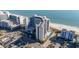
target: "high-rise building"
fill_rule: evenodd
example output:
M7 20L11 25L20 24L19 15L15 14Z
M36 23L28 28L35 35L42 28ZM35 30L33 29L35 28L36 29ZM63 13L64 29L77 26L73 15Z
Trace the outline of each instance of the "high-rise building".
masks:
M17 23L21 25L25 25L26 23L26 19L29 17L19 16L18 20L17 18Z
M31 17L30 17L29 21L30 20L28 25L27 28L27 32L32 33L34 34L35 32L35 36L37 40L44 40L42 39L46 36L45 35L47 32L49 28L49 19L48 18L44 16L45 17L41 16L35 15ZM30 30L29 31L29 29L30 29Z
M25 25L27 23L28 17L19 15L11 14L9 17L10 20L19 25Z
M42 41L45 36L45 34L44 23L40 23L40 24L36 26L36 39Z
M45 36L49 28L49 20L44 16L45 17L41 17L41 18L43 22L41 22L37 25L39 26L36 26L36 38L39 40L43 40L43 39Z
M17 24L21 23L20 22L19 18L20 20L19 16L20 17L19 15L11 14L10 13L9 18L10 20Z

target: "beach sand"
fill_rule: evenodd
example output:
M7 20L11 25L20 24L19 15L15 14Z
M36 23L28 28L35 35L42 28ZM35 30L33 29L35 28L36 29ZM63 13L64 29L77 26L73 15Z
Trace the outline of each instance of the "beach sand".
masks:
M79 35L79 28L78 27L70 26L62 24L53 23L49 23L49 27L60 30L65 29L69 30L67 31L73 30L71 31L75 31L75 33Z

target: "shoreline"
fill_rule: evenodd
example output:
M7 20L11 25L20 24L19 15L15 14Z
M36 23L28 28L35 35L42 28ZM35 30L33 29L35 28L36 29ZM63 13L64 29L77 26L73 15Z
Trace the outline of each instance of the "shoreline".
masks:
M67 31L73 30L71 31L75 31L75 33L79 35L79 27L67 25L57 23L49 22L49 27L60 30L65 29L69 30ZM6 13L15 15L20 16L22 16L22 15L15 14L13 13L8 12L10 11L5 11ZM28 17L26 16L24 16L24 17ZM2 11L1 10L1 12L2 12Z
M64 24L52 23L50 21L49 26L49 27L54 28L59 30L66 29L69 31L71 30L76 32L75 33L79 35L79 28L74 26L64 25Z

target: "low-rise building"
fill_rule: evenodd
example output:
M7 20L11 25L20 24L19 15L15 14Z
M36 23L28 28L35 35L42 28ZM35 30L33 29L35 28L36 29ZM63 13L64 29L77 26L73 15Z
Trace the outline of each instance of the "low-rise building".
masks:
M60 37L65 40L68 41L73 41L74 37L74 35L75 33L71 31L62 30L60 34Z
M8 19L8 14L4 13L6 12L0 11L0 20L7 19Z
M4 29L8 29L12 30L18 26L20 25L15 24L9 20L1 20L0 23L0 27Z

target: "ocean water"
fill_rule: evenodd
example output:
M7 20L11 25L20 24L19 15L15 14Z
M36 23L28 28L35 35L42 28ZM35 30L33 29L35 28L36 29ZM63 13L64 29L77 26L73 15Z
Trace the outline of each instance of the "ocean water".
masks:
M52 22L56 23L68 25L73 26L79 27L79 10L8 10L9 12L21 15L28 16L29 17L35 14L39 15L46 16L50 19L50 22L54 23Z

